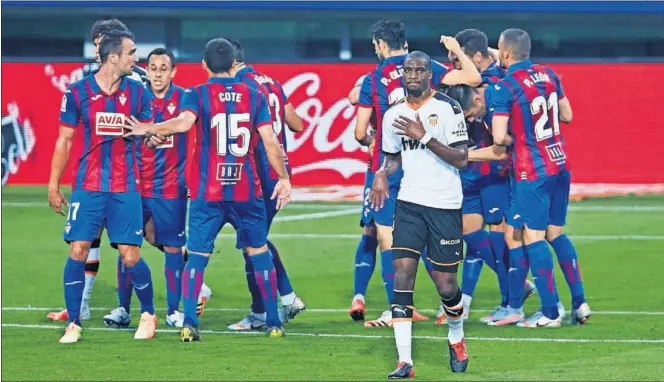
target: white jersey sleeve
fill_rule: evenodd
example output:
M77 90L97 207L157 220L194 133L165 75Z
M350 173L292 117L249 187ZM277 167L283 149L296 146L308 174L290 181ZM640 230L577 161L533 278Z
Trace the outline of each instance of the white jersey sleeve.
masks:
M468 134L465 119L460 107L457 105L452 104L451 106L453 113L451 117L445 120L444 134L448 145L452 147L464 144L468 144Z
M397 114L393 108L386 113L385 113L382 125L382 151L389 154L396 154L401 152L401 140L399 136L392 125L394 121ZM396 109L399 106L395 106Z

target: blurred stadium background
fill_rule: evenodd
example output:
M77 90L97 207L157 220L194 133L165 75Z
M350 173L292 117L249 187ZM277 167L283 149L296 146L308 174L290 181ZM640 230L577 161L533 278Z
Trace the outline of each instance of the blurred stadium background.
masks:
M563 127L572 168L575 197L604 196L571 204L567 230L579 253L587 297L595 314L588 325L550 330L487 327L476 320L491 309L498 296L494 275L486 270L476 290L466 327L471 364L464 380L664 380L664 334L661 271L664 267L664 195L605 197L633 193L664 194L664 124L661 119L664 81L664 2L410 2L199 2L140 1L128 2L2 2L2 6L2 249L2 380L381 380L395 366L393 330L368 329L348 317L353 285L353 258L361 232L357 224L367 154L353 138L355 110L345 98L356 80L376 65L369 26L383 17L405 22L410 50L423 50L446 64L446 52L438 42L440 34L453 35L465 28L483 29L495 47L500 31L515 26L532 34L534 61L550 64L560 75L574 109L574 123ZM64 325L46 320L46 312L62 309L62 267L67 249L62 241L63 217L52 212L46 204L46 191L61 99L68 85L82 77L94 60L90 29L95 19L119 18L134 32L141 60L155 47L171 48L178 58L176 84L187 87L207 80L200 63L205 42L214 37L232 36L244 43L247 62L282 82L295 108L305 121L305 131L288 137L297 201L280 212L270 234L283 258L297 294L307 303L308 311L286 325L286 337L277 341L227 332L226 326L245 315L249 302L242 257L234 246L234 232L228 227L221 232L204 278L215 292L201 319L204 341L193 346L178 343L178 335L163 325L165 294L162 253L147 245L141 250L152 269L159 323L158 338L148 343L131 340L132 333L104 328L101 317L116 305L115 254L104 235L100 268L92 298L92 320L85 322L84 342L66 349L56 343ZM446 328L433 325L433 319L415 326L414 354L418 379L460 379L447 369ZM415 287L418 310L433 317L440 300L422 268ZM385 292L377 269L367 293L368 314L374 319L385 307ZM563 276L556 270L562 303L568 308L570 297ZM525 304L528 315L538 308L537 296ZM62 189L67 193L70 171L65 172ZM132 310L135 326L139 311Z
M300 189L298 199L359 198L367 154L353 139L354 111L345 98L356 79L374 66L376 59L371 41L370 25L383 17L404 21L411 50L422 50L447 63L446 52L438 42L440 34L453 34L468 27L484 30L494 47L501 31L512 26L526 29L533 38L533 54L535 61L551 64L560 73L575 110L575 122L565 132L573 169L574 195L664 191L664 155L655 155L634 165L633 159L645 159L643 149L650 142L661 142L664 135L658 110L664 95L664 4L657 2L326 2L167 2L19 2L5 1L2 8L2 113L3 119L2 184L44 184L47 180L52 146L58 130L54 128L61 94L69 83L81 77L84 66L92 62L94 51L89 33L94 20L115 17L124 21L136 36L139 56L143 59L155 47L171 48L177 56L179 71L175 82L186 87L206 80L200 65L204 44L213 37L230 36L239 39L245 47L247 61L281 81L299 114L306 119L305 131L295 136L289 134L291 162L295 165L295 185L316 190Z

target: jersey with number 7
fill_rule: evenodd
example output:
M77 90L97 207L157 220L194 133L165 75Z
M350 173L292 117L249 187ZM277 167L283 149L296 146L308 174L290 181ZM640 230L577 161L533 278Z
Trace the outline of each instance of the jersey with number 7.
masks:
M221 201L248 201L262 196L259 178L256 172L255 147L259 137L258 130L264 128L272 129L272 120L266 99L261 93L238 81L234 78L217 78L213 77L205 84L194 87L186 91L181 102L181 112L188 111L195 115L196 145L192 159L189 185L192 200Z
M564 141L560 130L559 101L566 98L558 75L548 67L525 60L510 66L506 76L488 90L493 116L509 116L508 130L514 141L512 156L515 176L517 181L538 179L571 169L564 150Z

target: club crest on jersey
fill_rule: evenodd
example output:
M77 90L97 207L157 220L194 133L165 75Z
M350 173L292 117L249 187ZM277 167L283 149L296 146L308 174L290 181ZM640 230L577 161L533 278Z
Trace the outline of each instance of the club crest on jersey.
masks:
M124 131L125 121L125 115L120 113L97 112L95 116L95 130L97 135L122 136Z
M156 149L174 148L174 136L170 136L168 137L167 137L164 143L156 147Z
M171 115L173 114L176 108L174 104L171 102L167 107L167 109Z
M429 124L432 126L436 126L438 122L438 115L436 114L431 114L428 118Z
M125 95L124 94L120 94L119 98L120 104L124 106L125 102L126 104L127 99Z

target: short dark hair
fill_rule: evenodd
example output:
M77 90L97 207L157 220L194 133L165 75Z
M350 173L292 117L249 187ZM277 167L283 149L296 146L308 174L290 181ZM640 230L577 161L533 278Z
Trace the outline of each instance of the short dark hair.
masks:
M93 41L98 38L102 37L111 31L124 31L129 32L128 27L123 23L117 19L109 19L107 20L97 20L93 25L91 31Z
M531 45L531 39L529 35L526 31L519 29L514 28L510 28L502 32L501 35L503 38L504 45L509 48L517 60L521 60L526 59L530 57Z
M124 38L134 40L134 35L128 31L115 30L111 30L102 36L99 46L99 53L101 62L103 63L107 61L108 57L111 53L122 54L122 42Z
M485 33L479 30L475 29L466 29L457 33L455 37L464 52L465 53L472 56L479 52L481 53L483 57L489 57L488 48L488 39Z
M406 60L415 59L420 59L424 61L425 63L425 68L429 70L431 69L431 59L429 55L421 51L415 51L408 53L404 60L404 64Z
M385 42L390 50L395 50L404 49L406 42L406 29L404 23L394 20L381 20L373 24L371 31L372 31L372 36L376 41L381 40Z
M234 48L234 60L237 62L244 62L244 51L242 46L239 40L231 38L226 38L227 41L231 43Z
M207 66L213 73L219 73L228 72L231 68L234 61L235 49L229 41L223 38L216 38L209 41L206 45L204 59Z
M466 85L454 85L456 86L451 86L445 90L446 94L453 99L458 102L462 109L462 110L466 111L472 106L473 102L473 97L478 93L476 89L470 86Z
M156 55L166 55L169 57L171 64L171 68L173 68L176 66L176 62L174 54L170 50L163 48L156 48L149 53L147 57L147 61L149 62L151 56Z

